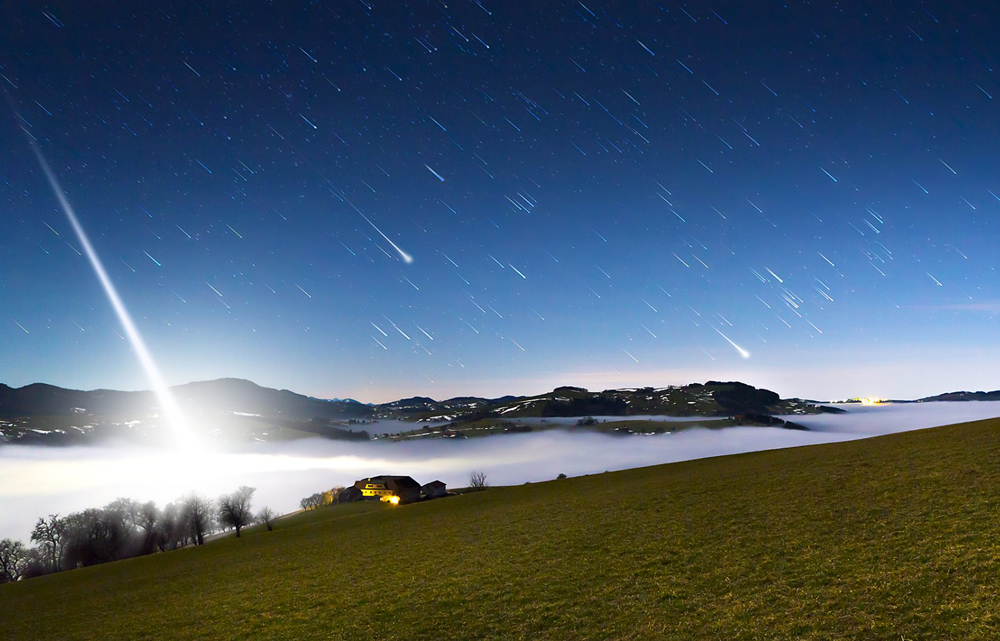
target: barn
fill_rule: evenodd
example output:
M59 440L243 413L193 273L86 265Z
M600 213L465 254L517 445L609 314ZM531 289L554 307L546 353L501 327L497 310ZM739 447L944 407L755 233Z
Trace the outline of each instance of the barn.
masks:
M447 495L446 484L439 480L434 480L420 487L421 493L424 497L429 499L443 497Z

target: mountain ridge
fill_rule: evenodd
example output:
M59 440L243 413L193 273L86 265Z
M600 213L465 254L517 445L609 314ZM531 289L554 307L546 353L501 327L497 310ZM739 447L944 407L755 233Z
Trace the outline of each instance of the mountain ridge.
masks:
M333 439L368 440L370 431L385 437L385 429L375 425L386 421L394 424L388 429L400 431L400 423L460 427L479 421L506 422L526 418L673 416L678 417L727 417L744 424L784 424L773 415L794 415L844 411L812 401L781 397L775 392L736 381L710 381L662 387L641 387L594 391L575 386L559 386L548 392L528 396L508 395L492 398L461 396L440 400L418 395L380 404L362 403L354 399L321 399L284 389L267 388L249 380L229 377L177 385L170 389L193 425L225 441L271 441L320 436ZM76 390L38 382L15 388L0 382L0 443L78 444L94 442L97 438L165 439L158 399L152 391ZM1000 400L1000 392L962 392L952 392L911 402L983 400Z
M962 401L1000 401L1000 390L988 391L990 392L980 391L973 392L967 391L959 391L949 392L929 397L920 398L918 402L938 402L945 401L949 402Z

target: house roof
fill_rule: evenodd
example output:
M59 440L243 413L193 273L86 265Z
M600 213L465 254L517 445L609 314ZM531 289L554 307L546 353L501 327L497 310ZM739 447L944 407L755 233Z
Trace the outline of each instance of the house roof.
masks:
M367 483L371 482L384 484L388 489L417 489L421 486L412 477L395 475L378 475L356 481L356 485L359 483Z
M434 480L424 485L423 487L434 486L441 486L443 487L447 485L443 482L439 480Z

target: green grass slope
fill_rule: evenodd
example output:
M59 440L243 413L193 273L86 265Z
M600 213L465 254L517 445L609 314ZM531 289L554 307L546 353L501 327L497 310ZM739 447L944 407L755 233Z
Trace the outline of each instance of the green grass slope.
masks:
M849 442L717 458L486 491L393 509L371 504L332 507L284 519L273 533L256 532L194 548L0 586L1 635L16 638L154 638L158 637L384 639L526 639L793 638L995 639L1000 633L1000 419Z

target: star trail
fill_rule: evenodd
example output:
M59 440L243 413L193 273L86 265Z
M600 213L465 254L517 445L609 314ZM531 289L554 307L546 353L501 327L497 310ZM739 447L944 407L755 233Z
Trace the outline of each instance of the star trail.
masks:
M995 6L951 3L667 2L357 2L96 4L67 2L5 4L0 84L5 97L0 157L0 380L13 385L42 381L71 387L144 389L143 371L31 149L41 149L168 384L232 375L316 395L382 401L417 394L435 397L539 392L561 384L603 387L683 383L706 378L734 378L794 395L824 398L866 395L913 397L957 388L994 388L1000 306L1000 116Z

